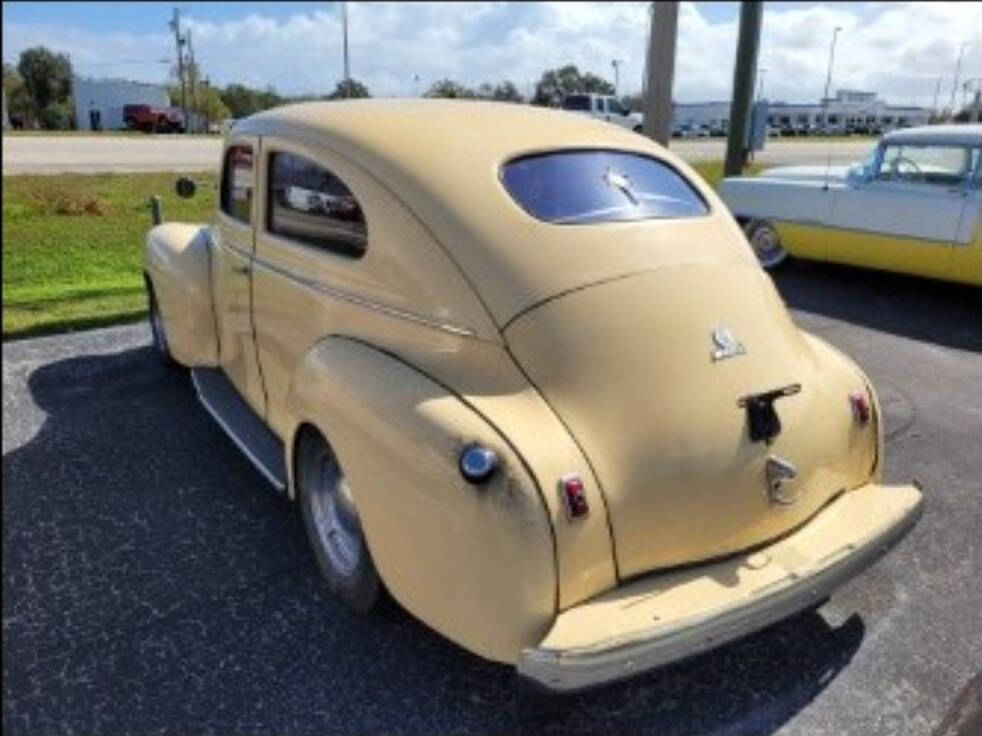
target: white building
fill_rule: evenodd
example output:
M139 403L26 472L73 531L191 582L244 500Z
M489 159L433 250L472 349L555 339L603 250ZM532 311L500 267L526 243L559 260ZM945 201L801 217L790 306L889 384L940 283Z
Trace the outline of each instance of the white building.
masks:
M928 124L930 117L930 109L908 106L893 106L878 98L875 93L850 90L838 90L835 97L819 103L791 103L776 101L769 103L768 122L771 128L778 130L792 129L797 131L825 127L825 114L828 118L827 128L838 131L875 132L897 127L908 127ZM675 103L673 128L686 127L693 129L705 126L714 130L725 130L728 123L730 106L729 101L714 101L699 103Z
M117 79L85 79L77 77L73 81L73 94L75 102L75 113L76 125L79 130L108 130L125 128L123 117L123 106L129 104L146 104L158 106L170 106L169 92L165 86Z

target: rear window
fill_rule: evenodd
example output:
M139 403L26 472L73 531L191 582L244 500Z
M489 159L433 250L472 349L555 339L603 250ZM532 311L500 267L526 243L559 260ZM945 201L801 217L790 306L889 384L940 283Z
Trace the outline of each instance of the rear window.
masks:
M504 186L515 201L533 217L554 224L586 224L659 218L681 218L701 216L708 213L708 205L695 189L674 169L663 163L643 155L613 151L564 151L518 158L506 164L501 175Z
M590 103L591 99L588 95L570 95L564 98L562 106L564 110L590 111L591 109Z

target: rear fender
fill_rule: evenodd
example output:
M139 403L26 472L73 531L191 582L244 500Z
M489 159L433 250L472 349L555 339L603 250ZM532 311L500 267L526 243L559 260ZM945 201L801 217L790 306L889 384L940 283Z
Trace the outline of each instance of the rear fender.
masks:
M153 288L164 324L169 349L175 360L189 367L215 367L218 361L218 346L211 290L211 241L207 226L176 223L167 223L152 228L147 235L144 263L146 276Z
M523 647L540 640L555 615L557 590L554 544L550 520L531 472L509 442L471 406L422 372L390 354L351 338L331 337L318 342L302 360L292 380L287 400L292 430L285 443L291 480L294 476L292 447L305 426L313 426L328 440L347 477L374 562L390 593L410 612L447 637L479 655L497 661L515 663ZM482 486L464 481L458 465L461 448L474 441L494 450L500 462L496 474Z

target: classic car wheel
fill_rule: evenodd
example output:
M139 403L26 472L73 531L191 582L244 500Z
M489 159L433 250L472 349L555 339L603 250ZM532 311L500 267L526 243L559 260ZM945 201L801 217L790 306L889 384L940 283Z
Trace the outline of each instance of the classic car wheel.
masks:
M766 269L774 269L787 262L788 254L781 244L778 233L769 222L762 220L752 220L745 226L745 232L748 240L762 266Z
M302 435L297 454L297 476L300 505L305 528L322 574L333 592L350 608L361 613L369 612L379 600L382 588L365 540L347 481L335 456L326 442L312 430Z
M152 286L148 282L147 287L149 306L149 318L153 345L158 355L163 362L169 365L175 363L170 352L164 325L158 303Z

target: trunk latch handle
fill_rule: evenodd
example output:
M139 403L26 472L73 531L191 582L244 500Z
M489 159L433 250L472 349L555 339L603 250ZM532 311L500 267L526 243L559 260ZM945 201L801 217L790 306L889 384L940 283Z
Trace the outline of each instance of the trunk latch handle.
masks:
M781 423L773 404L775 400L799 393L801 389L801 384L791 384L780 388L755 394L749 394L738 399L738 406L746 409L749 428L749 435L752 442L764 441L769 446L781 430Z

